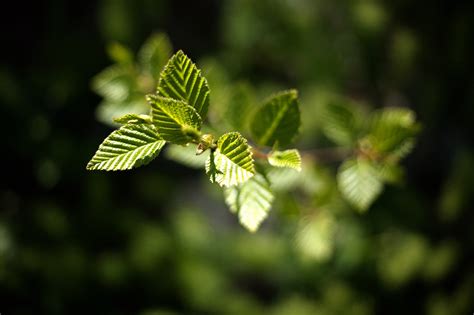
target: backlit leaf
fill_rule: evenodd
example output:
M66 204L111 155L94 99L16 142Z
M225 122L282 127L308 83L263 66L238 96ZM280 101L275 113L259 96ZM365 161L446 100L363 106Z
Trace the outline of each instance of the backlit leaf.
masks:
M346 200L361 212L367 210L376 198L382 192L383 185L374 166L367 160L361 158L357 159L348 159L341 165L338 171L337 178L339 189Z
M253 162L252 154L246 139L237 132L232 132L223 135L219 138L216 151L209 157L206 163L206 171L211 177L211 182L216 182L221 186L229 187L246 181L253 176L255 172Z
M117 123L124 124L134 124L138 123L140 124L145 123L149 124L152 121L151 116L142 114L126 114L122 116L114 119L113 121Z
M175 144L186 144L194 140L198 140L200 133L199 131L202 123L201 118L194 108L188 105L184 102L169 98L166 98L154 95L147 95L147 99L152 108L152 115L153 123L156 127L161 137L165 140Z
M193 107L202 118L205 118L208 110L209 102L209 87L207 81L201 74L201 72L189 58L180 50L169 60L165 68L161 73L157 91L159 95L170 98L183 101Z
M298 150L294 149L289 150L281 151L273 151L269 153L268 158L269 164L276 167L281 167L292 168L301 171L301 157Z
M160 138L154 126L150 124L128 124L113 132L103 141L98 150L88 164L86 168L89 170L103 170L107 171L126 170L147 164L157 156L166 142Z
M228 205L232 212L238 215L240 223L251 232L256 232L263 220L266 218L274 200L274 196L270 188L269 183L264 176L260 174L257 174L247 181L237 186L226 188L224 192L226 204Z

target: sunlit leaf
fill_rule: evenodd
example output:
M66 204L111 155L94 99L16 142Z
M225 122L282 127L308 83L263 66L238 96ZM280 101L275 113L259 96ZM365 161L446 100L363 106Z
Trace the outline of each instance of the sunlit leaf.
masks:
M124 115L114 119L113 121L120 124L132 124L136 123L140 124L144 123L148 124L152 122L152 120L151 116L147 115L139 114L126 114Z
M269 164L276 167L281 167L292 168L301 171L301 157L298 150L294 149L289 150L281 151L273 151L269 153L268 158Z
M270 188L269 183L264 176L260 174L257 174L242 184L225 189L225 200L231 211L238 215L240 223L251 232L255 232L259 227L263 220L266 218L274 200L274 196Z
M107 171L126 170L141 166L147 164L157 156L166 142L160 138L154 126L150 124L128 124L113 132L103 141L98 150L88 164L86 168L89 170L103 170Z
M219 138L216 151L209 157L206 163L206 171L210 176L212 182L216 182L221 186L229 187L246 181L253 176L255 172L253 162L252 154L246 139L237 132L232 132L223 135Z
M273 146L277 141L279 146L285 146L291 143L298 132L300 125L300 112L298 107L297 94L297 90L290 90L276 94L265 101L263 105L255 114L251 123L251 129L254 139L258 144L266 146Z
M178 51L169 61L160 76L160 79L158 85L158 94L165 97L183 101L193 107L202 118L205 118L208 110L209 102L209 87L207 81L201 74L201 72L195 65L182 51Z
M147 100L152 108L152 116L153 122L162 138L165 140L175 144L186 144L194 140L199 139L200 132L199 132L202 122L201 118L194 108L188 105L184 102L169 98L166 98L154 95L147 95Z
M377 171L371 163L367 160L360 158L358 159L348 159L342 164L338 171L337 177L339 189L346 200L352 205L360 211L364 211L368 209L372 203L381 192L383 187L382 183L377 173Z

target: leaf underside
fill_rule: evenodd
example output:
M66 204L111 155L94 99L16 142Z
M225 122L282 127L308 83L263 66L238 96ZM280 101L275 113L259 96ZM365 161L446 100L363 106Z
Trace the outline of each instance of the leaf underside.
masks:
M195 108L198 114L203 118L205 118L209 107L209 98L210 90L206 79L201 74L201 72L189 58L180 50L171 58L161 73L157 91L159 95L170 98L183 101Z
M281 146L285 146L291 143L298 132L300 124L300 114L297 99L297 90L289 90L277 94L268 99L258 111L256 112L251 125L251 131L257 143L264 146L273 146L276 142Z
M255 176L238 186L227 188L224 191L225 200L232 212L238 215L240 223L251 232L256 232L263 220L266 218L274 200L274 196L270 188L269 183L264 176L260 174L256 174Z
M150 124L128 124L113 132L103 141L98 150L88 164L86 168L89 170L103 170L108 171L127 170L147 164L157 156L164 145L165 141L159 137L154 126Z

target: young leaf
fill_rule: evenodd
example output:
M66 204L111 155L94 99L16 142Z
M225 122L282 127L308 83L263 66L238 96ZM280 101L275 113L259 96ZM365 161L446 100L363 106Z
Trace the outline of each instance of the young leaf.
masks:
M382 163L384 164L377 165L376 168L378 176L383 182L394 184L399 184L403 181L404 175L404 170L398 163L394 164L388 163Z
M133 61L133 54L128 47L125 46L117 42L111 42L107 47L107 52L110 58L114 61L119 64L130 65Z
M92 83L92 88L96 93L109 100L109 101L122 102L129 98L135 88L134 78L130 72L127 67L116 65L107 68L93 78Z
M281 151L273 151L269 153L268 157L268 161L270 165L277 167L283 167L292 168L301 171L301 157L298 150L294 149L289 150Z
M411 151L414 142L413 138L418 131L419 127L415 122L415 117L413 111L403 108L391 107L375 112L371 118L369 128L369 134L366 138L377 152L386 154L387 155L393 155L394 158L399 159L403 157Z
M349 159L344 162L338 170L337 179L339 188L342 194L348 202L362 212L368 209L372 203L381 192L383 187L383 185L374 166L367 160L359 158L360 159Z
M276 141L281 147L290 144L298 132L300 124L300 114L297 99L297 90L289 90L277 94L268 99L263 105L255 114L251 126L251 130L255 140L258 144L266 146L273 146Z
M199 131L202 123L200 115L196 112L194 108L181 101L154 95L147 95L147 100L150 104L152 108L152 120L162 138L165 140L175 144L186 144L194 140L198 140L200 135Z
M178 100L184 101L193 107L201 117L205 118L208 110L209 102L209 87L206 79L201 75L201 71L197 69L194 63L180 50L171 58L162 72L160 78L157 91L159 95Z
M149 111L149 106L146 101L142 94L140 97L133 97L119 102L111 100L105 99L99 105L96 110L96 116L98 120L106 124L114 126L113 119L115 117L121 117L130 113L139 114L143 114Z
M200 169L204 168L208 155L209 150L200 155L196 155L196 146L190 145L186 146L176 145L171 145L167 147L165 154L167 158L185 165L189 167L194 168Z
M164 145L165 141L159 137L154 126L150 124L128 124L113 132L106 138L86 167L89 170L103 170L107 171L126 170L147 164L157 156Z
M322 113L321 122L323 131L326 136L337 144L344 146L348 146L354 143L356 139L358 131L358 124L357 115L354 109L345 104L338 102L331 102L326 105Z
M237 132L233 132L222 135L219 139L216 150L209 158L206 162L206 171L210 176L211 182L216 182L221 186L229 187L246 181L255 174L252 155L246 139Z
M216 176L218 175L216 174L223 174L217 168L215 162L215 151L213 150L211 150L208 159L206 160L205 167L206 174L208 174L210 178L211 183L213 183L217 182Z
M249 84L243 83L241 82L231 86L233 87L229 92L229 97L228 101L225 105L225 110L223 116L224 120L229 124L229 126L235 130L246 131L249 123L248 116L251 115L252 105L255 104L255 99L254 92Z
M170 57L172 53L172 47L169 39L166 35L162 33L153 34L145 43L140 50L138 54L138 59L140 64L145 71L149 72L154 79L158 80L161 71Z
M273 202L274 196L270 188L269 183L264 176L260 174L256 174L252 178L238 186L231 187L224 190L225 200L231 211L238 215L240 223L251 232L256 232L261 223L267 216Z
M333 255L335 244L335 237L338 225L332 212L327 210L321 210L316 214L301 220L300 227L296 232L296 239L297 249L307 258L322 262L327 260Z
M152 121L150 116L149 115L137 114L126 114L122 116L114 119L113 121L120 124L141 124L145 123L146 124L150 124Z

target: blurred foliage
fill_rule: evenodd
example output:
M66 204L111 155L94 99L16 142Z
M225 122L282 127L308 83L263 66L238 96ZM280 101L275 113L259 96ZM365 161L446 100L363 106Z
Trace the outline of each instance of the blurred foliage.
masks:
M90 312L104 314L343 314L470 314L474 308L474 233L468 224L474 220L470 207L474 193L472 122L474 115L473 70L473 3L357 0L343 2L299 0L258 1L240 0L186 2L107 0L78 3L52 0L32 3L26 11L23 3L12 3L12 10L2 10L5 46L0 63L0 112L4 118L3 172L0 193L0 312L7 314L54 314ZM218 109L207 119L212 124L227 116L226 125L245 125L241 114L255 110L250 106L230 115L220 103L254 104L276 90L296 86L299 90L303 128L297 145L303 150L328 147L337 139L342 145L354 140L344 132L334 130L326 114L329 104L349 104L356 111L349 125L355 128L372 123L365 118L371 109L395 106L412 109L424 124L413 153L404 160L405 176L397 170L384 170L388 182L399 178L404 185L388 185L364 216L350 209L337 190L334 156L340 156L340 151L319 150L319 159L304 159L301 173L291 169L273 169L267 177L281 177L285 185L275 186L278 196L273 214L257 234L248 234L224 207L223 197L194 170L182 168L164 156L182 154L168 152L144 169L122 174L92 174L84 171L84 164L110 130L92 119L101 98L90 91L90 78L111 63L105 51L116 61L131 61L135 77L152 77L139 67L141 57L126 50L137 52L151 33L168 33L175 49L183 49L196 59L212 88L211 107ZM374 144L362 129L356 145ZM23 12L21 19L11 12ZM386 144L376 147L385 151Z

